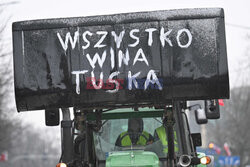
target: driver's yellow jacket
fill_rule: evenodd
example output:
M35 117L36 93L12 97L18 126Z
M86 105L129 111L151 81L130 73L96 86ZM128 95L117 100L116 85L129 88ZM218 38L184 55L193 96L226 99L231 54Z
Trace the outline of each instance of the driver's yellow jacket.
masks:
M164 153L168 153L168 142L165 128L162 126L161 126L157 128L156 131L157 134L163 146L163 151ZM174 148L175 152L178 152L178 145L176 131L174 131Z
M124 132L120 134L120 138L122 138L121 142L121 146L125 147L126 146L131 146L132 144L130 137L128 134L128 132ZM147 132L143 131L138 140L136 143L136 145L138 145L145 146L147 143L149 139L150 134Z

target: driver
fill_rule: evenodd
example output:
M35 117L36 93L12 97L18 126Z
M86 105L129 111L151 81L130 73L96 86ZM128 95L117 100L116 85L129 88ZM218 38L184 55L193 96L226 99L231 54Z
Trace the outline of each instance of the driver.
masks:
M143 131L143 120L140 118L130 118L128 121L128 130L120 134L117 139L115 145L121 147L129 146L134 145L136 145L145 146L145 145L153 143L153 136L149 133L145 131Z

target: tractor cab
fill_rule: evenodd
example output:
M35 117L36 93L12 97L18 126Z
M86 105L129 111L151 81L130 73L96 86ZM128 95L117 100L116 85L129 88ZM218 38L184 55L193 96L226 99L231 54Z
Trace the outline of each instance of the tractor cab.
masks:
M116 166L167 166L171 163L181 166L197 165L200 164L200 158L196 152L196 147L201 145L201 134L191 134L187 117L185 110L188 110L185 102L175 102L174 106L170 106L163 108L148 107L140 108L132 108L97 110L87 113L78 110L74 111L76 120L75 133L74 153L82 160L89 162L93 161L98 166L105 166L109 167ZM196 117L198 122L200 121L199 117Z

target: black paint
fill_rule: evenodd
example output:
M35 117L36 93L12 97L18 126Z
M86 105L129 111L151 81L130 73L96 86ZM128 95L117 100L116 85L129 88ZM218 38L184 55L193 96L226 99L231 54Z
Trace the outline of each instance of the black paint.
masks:
M172 99L184 100L229 98L229 85L227 59L226 51L225 30L223 9L215 8L209 9L192 9L134 13L103 16L82 17L76 18L54 19L27 21L13 23L14 58L16 103L19 111L76 106L87 108L101 108L135 106L161 104L171 103ZM91 71L92 68L82 51L81 46L86 44L82 39L82 33L87 30L93 33L99 30L105 30L109 32L108 36L103 43L109 46L99 49L93 48L93 44L84 51L92 56L96 53L102 54L104 50L107 50L107 59L104 64L102 70L97 63L94 71L98 78L101 71L104 71L104 81L108 78L111 73L117 70L120 72L117 79L123 79L126 86L128 69L134 74L141 71L140 79L145 79L149 70L152 69L156 71L157 77L161 79L163 84L163 90L152 89L142 90L132 90L124 89L112 94L106 92L106 90L86 90L86 78L90 76L90 72L81 77L81 95L75 93L75 76L70 73L76 70L87 70ZM123 29L127 32L120 48L124 53L128 47L130 54L130 61L128 66L123 65L119 69L117 56L118 50L110 32L115 31L118 35ZM66 53L63 49L56 35L58 31L64 39L67 32L74 36L74 32L79 30L80 36L79 43L76 44L76 48L72 49L70 43ZM193 39L191 45L187 48L180 48L177 43L176 38L178 30L184 28L188 29L192 33ZM173 29L170 36L173 46L166 45L162 47L159 37L161 27L164 27L166 32L169 29ZM138 62L133 66L133 61L138 48L142 48L148 60L149 66L146 66L144 62ZM136 40L130 38L128 32L137 27L141 32L135 33L140 39L140 44L134 48L127 46ZM153 44L150 48L147 44L148 34L143 31L147 28L156 28L153 38ZM109 48L112 47L116 55L116 64L114 69L111 68L110 63ZM99 36L94 35L88 38L91 42L95 43L99 40ZM181 38L182 43L187 42L187 38L184 34Z

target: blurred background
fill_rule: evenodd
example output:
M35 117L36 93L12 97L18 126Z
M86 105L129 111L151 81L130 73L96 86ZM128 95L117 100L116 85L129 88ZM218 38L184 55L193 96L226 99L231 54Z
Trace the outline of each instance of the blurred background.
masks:
M0 0L0 104L0 167L32 167L55 166L59 159L60 155L60 127L45 127L44 111L37 111L21 113L17 113L15 106L12 54L12 22L25 20L53 18L98 15L131 12L161 10L188 8L219 7L224 8L225 12L227 47L231 95L230 100L224 100L224 106L221 107L221 119L214 121L210 120L208 124L203 125L198 129L194 122L191 128L195 131L201 131L203 136L203 145L200 149L214 155L216 160L216 166L222 166L223 159L219 159L219 156L224 156L231 157L229 166L239 166L235 161L240 160L240 166L246 166L250 166L250 102L250 16L250 12L249 8L250 4L249 0L240 0L236 1L230 0L159 0L150 1L140 0L126 0L120 2L113 0L97 1L99 0L73 0L69 1L65 0L12 0Z

